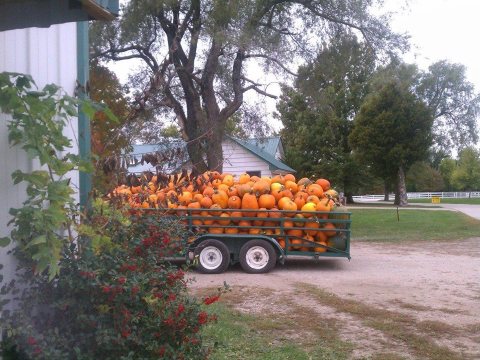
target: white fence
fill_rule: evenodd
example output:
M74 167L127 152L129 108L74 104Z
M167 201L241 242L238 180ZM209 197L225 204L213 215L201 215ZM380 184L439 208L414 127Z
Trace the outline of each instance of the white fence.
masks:
M408 199L420 199L425 198L429 199L433 197L446 198L480 198L480 191L472 191L470 192L411 192L407 193ZM384 199L384 194L380 195L369 195L353 196L354 201L378 201ZM394 200L395 195L390 193L389 198Z

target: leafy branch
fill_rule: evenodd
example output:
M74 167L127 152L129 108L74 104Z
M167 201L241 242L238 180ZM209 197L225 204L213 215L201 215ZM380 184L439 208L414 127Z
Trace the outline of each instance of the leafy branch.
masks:
M20 146L26 153L30 161L38 161L40 166L29 172L18 170L12 173L13 184L26 183L26 199L23 203L23 207L10 209L10 213L13 217L9 223L13 228L9 237L0 238L0 246L7 246L12 240L17 245L16 252L19 257L32 263L36 274L48 270L50 281L60 272L58 265L64 247L76 240L75 229L79 223L80 211L75 199L69 176L71 171L92 171L92 165L88 159L81 159L79 155L71 153L72 141L63 133L70 119L79 115L77 110L80 105L88 116L104 108L87 100L79 100L63 93L58 86L50 84L39 90L30 76L16 73L0 73L0 111L10 115L11 119L8 124L9 142L12 146ZM113 116L109 111L106 116Z

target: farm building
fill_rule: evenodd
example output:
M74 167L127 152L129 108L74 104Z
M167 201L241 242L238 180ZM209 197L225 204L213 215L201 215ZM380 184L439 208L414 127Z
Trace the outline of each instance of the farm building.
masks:
M280 174L295 173L295 170L291 168L283 162L284 152L282 143L280 137L274 137L259 139L239 139L228 136L227 135L222 143L223 156L224 158L223 167L223 171L235 175L239 175L246 172L251 175L264 176L271 176L275 174ZM182 169L191 169L191 165L189 161L184 141L179 140L175 140L168 142L166 141L160 144L144 144L134 145L132 152L127 155L128 172L139 173L145 171L158 171L166 173L171 173L176 172ZM148 161L150 157L157 160L154 161Z

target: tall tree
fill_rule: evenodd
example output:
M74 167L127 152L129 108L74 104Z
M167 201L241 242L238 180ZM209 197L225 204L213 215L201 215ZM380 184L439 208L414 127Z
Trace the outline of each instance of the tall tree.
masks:
M373 173L387 181L395 180L396 185L395 194L395 204L402 206L407 205L405 178L405 173L414 162L426 158L431 142L431 129L433 121L433 117L427 106L413 94L408 82L403 82L394 78L384 84L379 90L371 94L362 106L354 121L354 127L349 138L352 147L359 158L370 168Z
M451 181L454 187L460 190L468 190L468 191L480 189L480 152L472 147L468 147L459 152L459 158L457 162L456 166L451 175Z
M433 155L437 154L437 165L439 164L438 158L444 157L454 151L458 151L467 146L474 144L478 141L478 130L477 119L480 113L480 95L475 93L474 85L466 80L466 67L460 64L453 64L443 60L431 65L427 72L423 73L416 90L419 95L433 112L434 116L433 134L434 144Z
M91 126L91 132L92 152L95 156L95 170L93 176L94 188L103 193L107 193L116 182L111 177L117 175L113 168L115 166L110 157L119 153L123 149L129 146L131 139L123 129L130 109L125 93L116 75L107 68L94 61L90 65L90 98L95 101L104 103L116 117L107 117L104 112L98 112L92 117Z
M446 187L445 190L448 191L453 191L454 189L452 183L452 176L453 172L455 169L456 165L456 161L450 157L446 157L441 160L439 167L439 170L441 174Z
M327 177L336 184L336 187L344 191L348 200L352 201L352 196L365 178L365 173L352 156L348 139L352 126L352 122L369 90L369 79L374 71L376 60L375 53L367 44L359 42L353 34L339 32L319 53L316 59L304 66L300 67L294 89L286 87L277 108L284 127L282 131L286 152L286 160L300 173L305 176L317 175Z
M315 39L327 40L340 28L350 28L362 35L371 46L389 51L405 45L404 38L395 35L389 29L387 19L373 16L368 11L375 0L230 0L130 0L124 8L120 20L114 23L95 24L92 33L95 55L108 60L140 59L146 67L141 75L145 89L137 98L139 110L150 106L168 109L174 113L187 143L187 150L193 163L199 171L222 168L223 158L221 143L227 119L237 112L244 102L244 94L248 91L254 91L263 96L272 96L262 84L248 72L248 66L253 63L292 74L287 67L297 56L307 56L316 48Z
M411 166L407 174L406 179L407 187L408 191L419 192L428 192L442 191L445 186L442 175L439 171L433 168L428 162L424 161L418 161Z

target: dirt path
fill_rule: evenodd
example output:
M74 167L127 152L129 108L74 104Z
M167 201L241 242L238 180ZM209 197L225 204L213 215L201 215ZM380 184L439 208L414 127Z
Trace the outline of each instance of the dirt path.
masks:
M306 304L312 303L312 299L298 290L301 283L310 285L349 300L388 311L404 313L415 318L419 322L428 321L443 324L452 329L470 329L468 334L460 332L455 336L439 336L439 342L450 349L471 358L480 358L480 237L463 241L435 243L431 242L396 245L380 243L374 244L363 242L352 243L352 260L338 259L322 259L318 261L307 259L289 259L284 266L278 265L271 273L259 275L246 274L238 267L234 267L224 274L214 275L193 274L197 281L191 286L195 289L208 288L221 286L224 281L232 287L234 296L238 294L239 298L258 291L268 289L284 297L293 296ZM358 328L358 322L347 322L345 333L349 333L348 326ZM255 297L258 306L262 301L261 297ZM255 308L244 304L244 309Z

